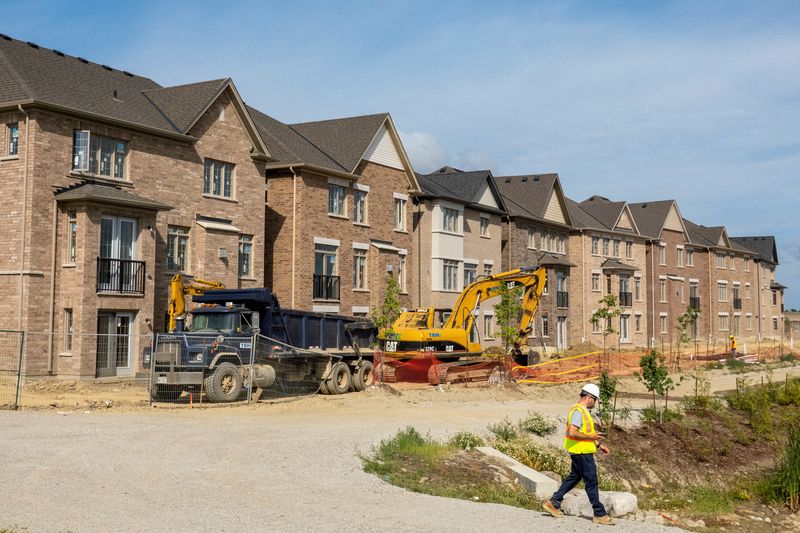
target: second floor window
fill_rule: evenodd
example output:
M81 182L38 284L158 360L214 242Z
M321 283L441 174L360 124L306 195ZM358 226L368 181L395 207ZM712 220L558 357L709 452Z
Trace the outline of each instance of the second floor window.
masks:
M345 207L346 189L342 186L332 183L328 183L328 214L345 217Z
M367 224L367 191L354 190L353 195L353 222L360 224Z
M527 237L528 245L527 243L528 248L535 249L536 245L535 240L535 230L532 228L528 228L527 231Z
M635 278L634 279L634 298L637 302L641 300L641 279L637 277Z
M616 257L620 257L620 241L618 240L614 240L613 243L613 256Z
M361 289L363 290L367 288L367 281L366 277L367 267L367 251L362 249L358 249L354 251L353 287L355 289Z
M184 227L168 225L167 246L167 269L173 271L178 271L185 272L187 267L186 261L188 244L189 232L188 228Z
M481 216L480 219L480 236L485 237L489 237L489 227L490 219L487 217Z
M457 210L444 207L441 208L442 218L442 230L445 231L454 233L458 232L458 212Z
M77 259L77 213L73 211L68 212L67 241L67 262L71 264L75 264Z
M592 286L591 290L599 292L600 290L600 274L598 273L593 273L591 282Z
M721 302L727 302L728 300L728 291L727 284L722 283L718 283L718 301Z
M689 266L693 266L693 250L687 248L686 253L686 265Z
M610 239L606 238L603 239L602 248L602 255L607 256L609 255L609 249Z
M442 289L445 290L454 291L458 290L457 278L458 268L458 261L448 260L443 260L442 281Z
M725 261L726 256L723 254L717 253L716 256L716 267L722 269L726 268Z
M394 229L397 231L406 231L406 200L401 198L394 198Z
M659 279L659 301L663 303L667 301L667 296L666 281L665 279L661 279L660 281Z
M18 155L19 141L19 128L18 123L12 123L7 125L7 139L8 139L6 155L11 156Z
M125 166L128 148L127 142L120 140L93 134L88 130L75 130L73 134L73 153L72 170L86 172L99 176L112 177L120 180L125 178Z
M591 252L594 256L599 254L599 238L597 237L592 237L591 240Z
M253 275L252 268L252 236L248 235L241 235L239 245L239 277L250 277Z
M233 175L233 164L218 161L210 159L205 159L204 168L204 184L203 193L209 195L230 198L233 196L233 189L232 185Z
M626 258L631 259L633 256L633 243L627 240L626 245Z
M684 250L681 248L676 248L677 260L677 266L679 267L683 267L684 265Z
M666 265L666 246L664 245L659 245L659 265Z
M477 264L472 264L464 263L464 287L466 287L475 281L477 277Z

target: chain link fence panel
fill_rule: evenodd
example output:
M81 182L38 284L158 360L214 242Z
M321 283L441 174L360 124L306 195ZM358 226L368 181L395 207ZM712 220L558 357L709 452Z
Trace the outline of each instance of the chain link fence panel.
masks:
M25 337L25 333L21 331L14 331L0 330L0 409L19 409L21 398L21 386L23 370L23 360Z

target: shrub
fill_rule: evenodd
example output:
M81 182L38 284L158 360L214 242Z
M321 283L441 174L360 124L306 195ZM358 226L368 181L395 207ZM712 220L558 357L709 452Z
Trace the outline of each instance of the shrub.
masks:
M648 406L642 409L642 419L647 423L676 421L683 418L683 413L677 408L674 409Z
M794 353L793 352L784 355L779 358L780 363L781 362L788 363L796 363L797 359Z
M434 457L440 455L447 447L436 442L429 437L424 437L414 428L409 426L397 433L394 437L387 439L381 441L376 450L376 456L381 459L404 456Z
M519 424L520 428L524 431L538 435L543 436L553 432L556 428L556 423L550 419L535 411L531 411Z
M743 371L748 367L747 363L737 359L729 359L725 362L727 369L733 372L739 372Z
M771 501L786 504L793 512L800 511L800 424L795 423L790 430L788 443L777 471L765 481L763 492L766 498Z
M492 424L488 426L488 431L498 439L504 441L509 441L518 437L518 431L516 426L507 418Z
M471 450L484 444L483 439L479 436L470 432L458 432L450 439L448 444L452 447L467 450Z

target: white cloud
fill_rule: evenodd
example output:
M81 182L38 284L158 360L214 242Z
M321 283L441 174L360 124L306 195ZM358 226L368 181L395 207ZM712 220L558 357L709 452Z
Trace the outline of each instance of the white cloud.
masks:
M414 131L409 133L398 132L404 147L415 170L421 173L428 173L441 167L441 166L449 164L451 158L448 152L434 135L430 133Z

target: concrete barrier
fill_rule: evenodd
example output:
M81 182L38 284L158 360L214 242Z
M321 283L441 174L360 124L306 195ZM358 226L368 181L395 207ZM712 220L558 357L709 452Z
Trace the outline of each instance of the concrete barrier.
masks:
M559 483L543 474L529 467L493 448L489 447L478 447L477 450L488 457L494 458L513 472L516 476L519 483L527 490L535 494L538 498L547 499L558 489Z

